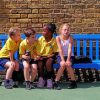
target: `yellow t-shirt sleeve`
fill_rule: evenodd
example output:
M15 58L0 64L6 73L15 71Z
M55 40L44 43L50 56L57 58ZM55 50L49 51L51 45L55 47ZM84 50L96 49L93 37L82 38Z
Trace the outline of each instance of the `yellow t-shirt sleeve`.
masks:
M14 45L12 41L10 40L8 40L6 44L7 46L7 48L10 52L11 49L13 52L14 48Z
M55 41L53 48L53 52L58 52L58 47L56 42Z
M25 54L25 46L22 42L19 47L19 54L21 55Z

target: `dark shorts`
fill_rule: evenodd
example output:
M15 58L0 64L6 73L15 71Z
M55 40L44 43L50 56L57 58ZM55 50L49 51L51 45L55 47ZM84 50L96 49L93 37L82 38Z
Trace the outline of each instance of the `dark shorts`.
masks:
M32 58L29 62L29 64L38 64L36 63L38 62L33 59ZM22 59L22 63L24 61L28 61L26 59Z
M23 61L28 61L24 59L20 59L22 60L18 60L19 64L19 68L22 69L24 68L23 63ZM28 63L31 64L37 64L37 61L34 61L34 59L30 59L32 60Z
M38 60L38 61L42 61L44 63L48 62L47 61L47 60L52 59L52 65L54 63L56 59L54 55L53 57L47 58L43 58L42 60Z
M5 64L10 61L10 58L0 58L0 66L4 67Z
M59 55L57 58L57 61L60 65L61 59L61 57ZM71 57L72 66L74 63L74 58L76 57L72 56ZM64 60L66 61L67 60L67 56L64 56Z

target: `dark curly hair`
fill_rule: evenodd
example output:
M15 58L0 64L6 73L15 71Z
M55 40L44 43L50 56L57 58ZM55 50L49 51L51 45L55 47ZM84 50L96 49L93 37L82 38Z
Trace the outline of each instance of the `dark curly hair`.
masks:
M53 33L56 33L56 25L53 23L47 23L49 24L45 25L48 29L50 31Z

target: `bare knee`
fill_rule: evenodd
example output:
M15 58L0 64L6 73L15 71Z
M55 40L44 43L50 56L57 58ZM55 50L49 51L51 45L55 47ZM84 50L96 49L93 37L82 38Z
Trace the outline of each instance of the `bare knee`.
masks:
M65 69L65 67L66 67L64 63L61 62L60 64L61 68L60 66L61 69Z
M49 72L50 71L52 70L52 66L53 60L52 58L49 58L46 63L46 68Z
M15 71L18 71L19 69L19 64L16 60L15 62Z
M33 66L32 65L32 70L37 73L37 65Z

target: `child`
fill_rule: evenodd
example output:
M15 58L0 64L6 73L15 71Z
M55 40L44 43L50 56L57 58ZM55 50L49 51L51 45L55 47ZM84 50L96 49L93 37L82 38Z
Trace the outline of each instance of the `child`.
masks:
M46 77L47 82L47 88L50 88L51 89L53 85L52 80L53 78L54 80L54 71L52 66L54 61L55 55L56 51L57 53L58 48L57 47L56 40L57 39L53 38L53 33L55 32L56 28L55 24L50 23L46 25L43 27L43 33L42 31L43 36L39 38L40 47L39 45L38 48L39 46L38 50L40 50L40 60L38 60L38 72L39 80L37 86L37 87L41 88L44 87L44 80ZM44 75L44 68L45 70L46 76L45 78ZM44 67L45 65L45 68Z
M26 39L23 40L20 45L19 51L20 57L22 61L24 68L24 76L26 84L26 89L30 89L29 90L33 88L35 88L32 84L32 83L36 77L37 73L37 61L35 61L36 56L37 58L36 49L37 43L38 43L36 39L35 38L36 31L35 33L34 29L30 28L27 28L25 32Z
M56 37L57 44L59 49L60 64L60 66L61 66L58 71L57 74L56 79L55 77L55 81L54 88L59 89L60 89L60 88L57 83L60 79L61 76L65 69L67 70L69 75L71 79L70 82L71 80L70 86L69 84L68 89L78 88L77 87L77 85L75 79L74 72L71 66L72 64L72 57L74 56L72 52L73 39L72 38L70 35L70 29L69 25L67 25L66 23L62 25L61 26L59 30L61 34L60 35Z
M7 68L7 70L4 84L5 88L9 89L13 88L13 84L14 86L12 79L12 74L14 70L17 71L18 71L19 67L19 66L18 62L14 59L14 55L15 51L17 51L19 47L19 45L21 41L20 33L20 29L16 27L12 27L11 29L10 27L9 33L9 37L4 46L0 51L0 65L6 68Z

